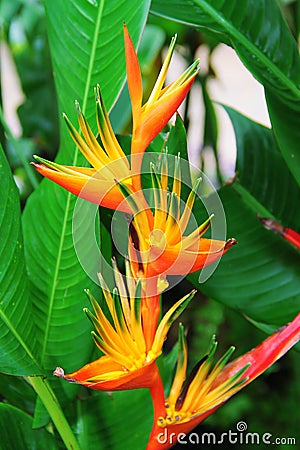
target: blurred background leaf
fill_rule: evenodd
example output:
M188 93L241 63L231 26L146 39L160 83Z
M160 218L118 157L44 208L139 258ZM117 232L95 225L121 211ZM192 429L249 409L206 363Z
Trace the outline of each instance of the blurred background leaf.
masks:
M300 116L300 60L296 42L283 18L279 7L276 1L264 0L259 3L259 7L253 7L251 0L242 0L235 2L200 0L177 0L173 2L171 9L167 0L153 0L151 7L151 11L156 14L194 26L206 28L218 33L223 42L228 43L228 39L245 65L250 71L265 87L267 101L274 132L279 144L280 149L290 170L300 185L300 153L298 147L300 132L298 125ZM283 112L288 122L283 127L281 118Z

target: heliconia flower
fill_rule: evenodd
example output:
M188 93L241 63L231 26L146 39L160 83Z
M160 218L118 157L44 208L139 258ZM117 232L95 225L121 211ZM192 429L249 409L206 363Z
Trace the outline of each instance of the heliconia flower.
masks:
M182 325L180 325L178 358L175 376L170 391L169 396L166 400L164 414L155 417L153 429L148 443L147 450L166 449L175 444L180 433L186 434L210 415L233 395L238 392L262 373L299 341L300 337L300 313L292 322L280 328L273 334L252 350L230 363L227 362L235 347L230 348L226 354L213 366L213 358L217 345L213 338L209 352L194 368L186 378L187 358L187 347ZM156 411L161 411L162 396L158 396L152 400L157 403Z
M85 167L67 166L48 161L38 156L34 156L38 163L32 163L37 170L44 176L50 179L74 194L92 202L98 204L114 209L118 208L120 204L126 206L123 201L123 197L115 183L115 179L120 179L134 190L134 182L128 161L114 134L110 121L101 96L99 85L96 90L97 122L99 135L101 139L102 146L98 143L77 102L78 119L82 137L65 115L64 117L70 133L75 143L92 167Z
M128 253L133 272L136 276L149 277L154 277L158 275L184 275L199 270L218 259L232 246L237 243L234 238L224 241L208 239L202 237L210 225L211 217L189 234L185 234L191 216L191 212L196 198L200 180L198 180L189 195L184 208L181 213L181 186L180 157L176 158L175 163L172 191L168 192L168 165L167 154L163 152L162 159L160 178L151 164L152 188L154 201L150 209L143 210L143 206L138 198L130 188L123 183L119 183L120 188L130 208L134 214L129 228L130 232L130 240Z
M96 331L92 333L96 344L103 354L100 358L69 374L65 374L63 369L57 368L53 374L70 382L78 383L93 389L109 391L139 388L152 388L155 384L155 380L159 376L155 361L161 354L164 341L170 327L193 297L194 291L175 303L165 314L157 327L150 347L146 341L148 321L143 320L142 313L144 295L141 281L127 276L127 287L119 271L115 268L115 277L117 288L110 292L102 279L104 298L109 312L108 317L89 291L87 292L94 310L95 315L85 308L85 311L95 327ZM151 298L154 303L159 298Z
M260 222L261 221L265 228L266 228L281 236L290 243L297 248L300 249L300 234L294 230L288 227L285 227L276 221L270 218L259 218Z
M136 52L126 26L124 24L124 35L126 59L126 66L128 86L132 107L133 124L132 135L131 153L141 155L150 143L164 127L180 106L190 89L198 72L199 60L196 60L190 67L186 69L178 79L167 86L163 88L174 49L176 40L176 35L172 40L164 62L156 82L147 102L142 106L143 95L142 80L141 73ZM138 173L140 170L141 158L135 158L133 170Z
M102 145L98 142L77 103L79 125L82 137L64 114L64 116L71 135L75 143L92 167L67 166L48 161L35 155L36 163L32 163L38 172L50 179L74 194L94 203L110 208L131 212L126 209L127 203L122 202L123 198L121 192L116 186L116 180L122 181L135 191L141 190L140 173L143 153L149 144L162 129L181 104L188 92L198 72L198 62L196 62L179 77L180 78L165 88L162 88L175 44L175 39L173 39L166 59L148 102L142 107L142 81L137 56L126 26L124 26L124 33L128 84L132 104L133 118L133 132L130 164L119 144L114 133L98 86L96 90L97 118L98 130ZM140 192L141 202L143 202L143 197Z

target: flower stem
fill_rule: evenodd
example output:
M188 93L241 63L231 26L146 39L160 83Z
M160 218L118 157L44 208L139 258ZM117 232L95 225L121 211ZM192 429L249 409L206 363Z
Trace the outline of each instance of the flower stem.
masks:
M55 425L65 445L68 450L81 450L74 435L66 419L58 401L47 380L37 376L32 376L27 378L28 380L42 401Z

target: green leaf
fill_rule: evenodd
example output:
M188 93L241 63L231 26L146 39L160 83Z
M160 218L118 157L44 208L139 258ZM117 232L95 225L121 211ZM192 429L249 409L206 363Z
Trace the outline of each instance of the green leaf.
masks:
M298 149L298 145L300 138L300 130L298 126L300 115L300 60L296 43L283 18L279 6L275 0L263 0L257 3L250 0L241 0L228 2L224 0L213 1L205 0L174 0L170 9L168 0L153 0L151 8L151 12L191 25L211 29L219 33L224 43L229 39L244 64L251 72L265 87L270 117L280 149L289 168L300 185L300 153Z
M278 326L292 319L299 310L300 277L299 272L299 252L282 238L263 228L256 215L274 217L285 224L299 229L299 215L294 205L299 204L300 198L299 188L285 165L271 130L255 123L227 107L235 129L238 149L237 162L238 179L219 191L227 219L228 236L237 238L238 244L224 256L212 277L204 284L198 285L198 273L188 276L204 293L260 323ZM218 220L217 215L214 220Z
M2 372L15 375L28 375L41 372L34 357L35 341L35 329L32 319L32 310L31 297L29 296L23 249L22 231L20 217L20 203L18 191L13 179L10 169L1 146L0 147L0 172L1 184L0 207L0 290L1 294L0 307L0 366Z
M298 183L300 186L300 154L299 150L300 134L299 122L300 120L300 104L299 100L287 101L276 96L270 90L266 88L265 93L271 121L274 131L274 133L285 161Z
M25 378L2 374L0 374L0 391L1 401L9 404L25 411L30 414L33 414L36 400L36 395L33 389L28 383Z
M299 215L297 210L294 206L300 203L300 189L295 181L286 165L276 143L272 130L254 122L231 108L225 107L233 124L237 143L237 157L236 170L239 184L255 199L263 206L270 215L280 221L284 226L291 227L297 230L300 226Z
M181 158L188 160L187 148L187 144L186 131L181 117L177 113L176 120L174 124L170 126L170 130L166 141L165 146L169 154L175 155L176 157L179 153Z
M20 450L56 450L58 446L54 437L50 433L45 430L32 430L32 418L27 414L15 407L1 402L0 407L0 418L1 440L1 450L10 450L14 448Z
M152 411L151 398L149 392L143 388L135 390L111 393L99 392L85 400L77 400L78 421L77 425L79 446L84 450L95 448L99 450L117 450L140 449L145 448L151 430L152 422Z

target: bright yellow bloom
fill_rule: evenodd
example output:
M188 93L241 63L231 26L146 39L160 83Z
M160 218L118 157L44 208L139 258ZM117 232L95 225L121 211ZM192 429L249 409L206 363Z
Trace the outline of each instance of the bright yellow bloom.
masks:
M144 303L148 300L146 295L143 291L142 282L134 279L130 273L129 265L127 263L127 287L122 276L115 266L115 277L117 288L110 292L102 279L104 297L112 320L106 316L103 310L89 291L88 294L95 313L94 315L87 308L85 311L95 327L96 332L92 332L96 344L103 354L100 358L72 373L65 375L63 369L57 368L54 373L57 377L62 377L68 381L79 383L87 387L100 390L112 390L129 389L145 387L151 388L158 374L155 362L162 351L162 347L169 329L172 324L194 296L194 292L177 301L164 316L155 331L151 344L147 343L148 327L152 328L151 320L143 316ZM159 297L151 297L151 302L159 302Z
M168 191L168 163L167 154L163 153L162 158L160 176L156 173L153 165L151 166L152 184L152 189L154 200L152 207L144 208L138 196L125 184L119 183L122 192L134 214L130 226L130 240L128 253L133 272L137 276L148 278L160 275L184 275L198 270L220 258L236 242L233 238L225 241L207 239L202 237L210 225L211 217L189 234L185 234L190 219L193 206L195 201L200 180L198 180L189 195L183 210L181 203L181 184L180 157L176 158L175 163L172 191Z

